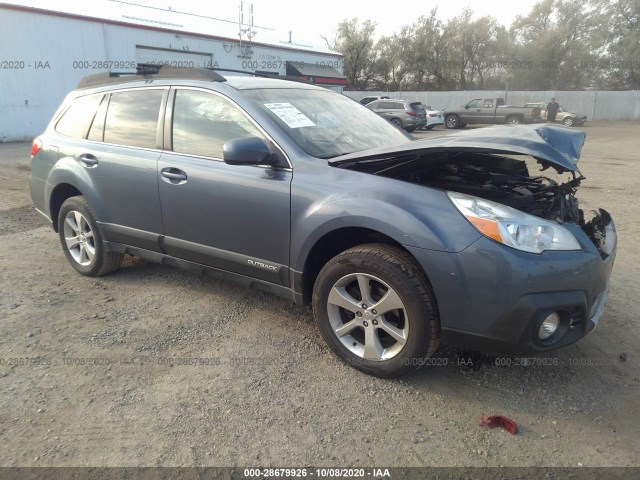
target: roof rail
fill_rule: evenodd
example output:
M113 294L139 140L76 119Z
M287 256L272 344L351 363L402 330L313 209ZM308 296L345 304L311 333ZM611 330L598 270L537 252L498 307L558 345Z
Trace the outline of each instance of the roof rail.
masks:
M240 70L235 69L219 68L211 68L211 70L218 72L228 72L244 74L259 77L276 79L293 81L303 83L309 84L313 84L313 83L300 77L293 76L287 75L279 75L278 73L262 72L256 72Z
M82 78L77 86L77 89L89 88L98 86L128 82L147 80L176 79L205 80L203 81L222 82L227 81L224 77L212 70L207 68L176 68L159 65L138 63L136 72L108 72L89 75Z

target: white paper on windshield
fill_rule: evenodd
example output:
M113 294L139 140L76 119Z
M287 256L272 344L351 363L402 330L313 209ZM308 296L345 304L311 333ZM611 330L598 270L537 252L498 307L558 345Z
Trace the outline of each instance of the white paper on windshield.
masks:
M264 106L269 109L291 128L297 128L315 126L315 124L306 116L295 107L289 103L268 103Z

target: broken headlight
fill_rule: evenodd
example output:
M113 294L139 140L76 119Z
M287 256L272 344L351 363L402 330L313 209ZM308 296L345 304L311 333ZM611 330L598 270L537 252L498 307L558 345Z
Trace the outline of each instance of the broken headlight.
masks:
M581 246L571 232L559 224L531 215L501 204L480 198L455 192L446 192L450 199L455 206L480 233L494 240L516 249L533 253L540 253L546 250L580 250Z

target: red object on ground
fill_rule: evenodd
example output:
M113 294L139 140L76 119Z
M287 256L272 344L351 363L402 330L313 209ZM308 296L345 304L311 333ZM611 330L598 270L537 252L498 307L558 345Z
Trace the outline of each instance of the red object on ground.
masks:
M504 416L491 416L487 417L483 414L480 418L480 426L484 426L485 424L490 428L501 427L508 432L514 436L517 432L517 423L514 421Z

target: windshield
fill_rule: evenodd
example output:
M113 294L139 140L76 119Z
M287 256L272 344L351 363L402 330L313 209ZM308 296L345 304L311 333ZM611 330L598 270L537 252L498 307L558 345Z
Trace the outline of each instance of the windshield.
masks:
M330 158L346 154L383 146L404 143L411 141L410 137L370 110L345 96L328 91L297 89L261 89L245 91L242 93L271 117L276 125L304 151L310 155L321 158Z

